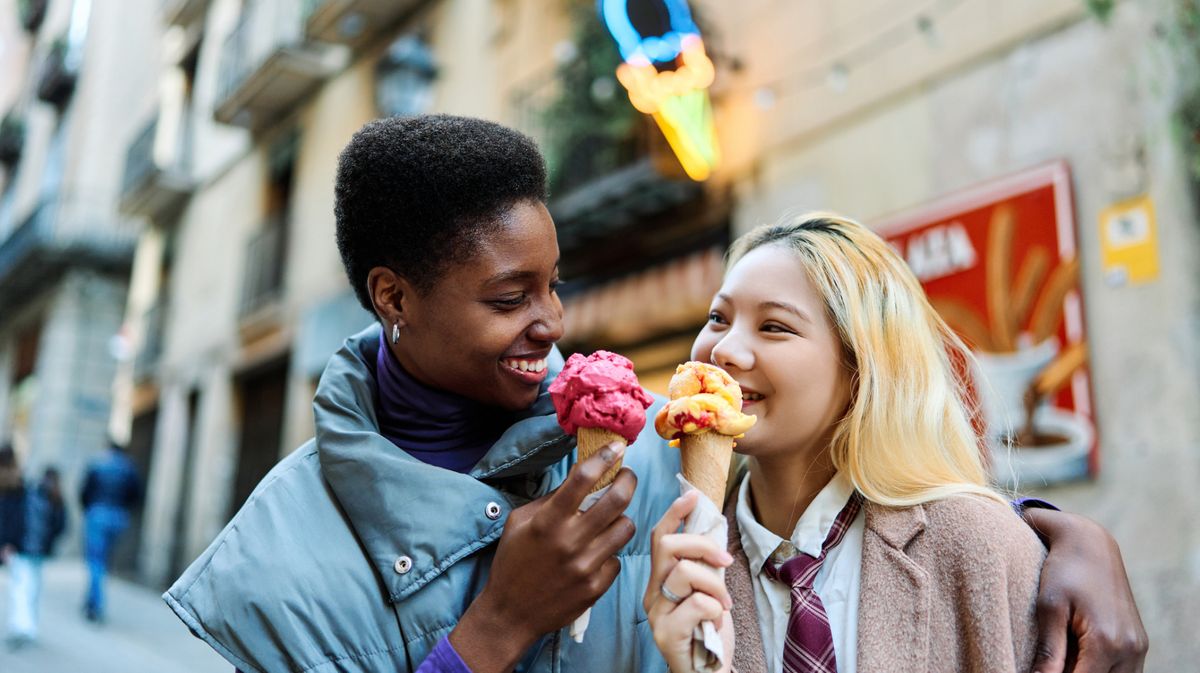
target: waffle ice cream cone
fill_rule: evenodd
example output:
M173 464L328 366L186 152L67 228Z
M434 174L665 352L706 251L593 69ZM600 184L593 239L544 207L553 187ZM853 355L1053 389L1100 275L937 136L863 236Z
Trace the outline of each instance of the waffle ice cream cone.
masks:
M668 387L670 402L659 411L655 421L656 431L663 437L680 443L683 477L700 490L720 508L723 503L734 441L756 423L757 417L741 413L742 395L739 384L720 368L701 362L688 362L679 366Z
M709 431L697 434L689 434L680 439L682 470L685 479L702 492L720 508L724 499L734 443L734 437Z
M628 446L625 438L614 432L601 428L580 427L577 431L578 460L582 462L593 456L605 446L612 442L618 442L624 446ZM622 461L618 460L596 483L591 492L599 491L612 483L622 466Z

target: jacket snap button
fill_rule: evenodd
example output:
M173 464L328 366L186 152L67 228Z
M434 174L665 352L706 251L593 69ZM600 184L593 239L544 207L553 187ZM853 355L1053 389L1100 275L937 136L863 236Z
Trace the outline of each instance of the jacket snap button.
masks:
M402 575L410 571L412 567L412 561L410 557L403 555L396 559L393 567L395 572Z
M490 502L486 505L485 514L490 520L497 520L500 516L502 511L500 505L495 502Z

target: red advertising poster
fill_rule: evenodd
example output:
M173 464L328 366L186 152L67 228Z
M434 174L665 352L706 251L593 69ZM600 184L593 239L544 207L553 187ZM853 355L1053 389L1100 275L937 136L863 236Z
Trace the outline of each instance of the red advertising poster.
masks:
M1069 168L1060 161L959 192L877 223L875 229L901 253L924 287L934 307L971 347L976 358L973 385L986 425L992 471L1000 482L1032 486L1094 475L1098 466L1097 443L1088 371L1088 358Z

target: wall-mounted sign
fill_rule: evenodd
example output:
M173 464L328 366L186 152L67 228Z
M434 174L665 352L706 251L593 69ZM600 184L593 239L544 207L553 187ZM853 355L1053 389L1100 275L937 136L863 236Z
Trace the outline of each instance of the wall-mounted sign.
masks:
M720 160L708 89L716 73L713 64L707 55L700 32L693 20L686 0L598 0L601 17L617 44L624 60L617 70L617 78L626 89L635 108L653 116L688 176L698 181L707 179ZM667 29L659 35L644 35L635 25L630 11L636 3L641 13L665 19Z
M921 282L934 307L971 347L978 362L972 386L980 402L994 475L1003 482L1032 485L1088 476L1097 470L1097 444L1090 387L1069 167L1059 162L960 192L878 223L877 230L901 253Z
M1112 205L1101 212L1099 220L1100 224L1101 258L1105 281L1111 286L1137 285L1155 281L1159 275L1156 222L1153 204L1149 196L1141 196Z

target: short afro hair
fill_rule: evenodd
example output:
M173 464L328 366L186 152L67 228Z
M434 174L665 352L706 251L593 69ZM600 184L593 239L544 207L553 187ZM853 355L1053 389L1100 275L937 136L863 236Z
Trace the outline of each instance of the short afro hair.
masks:
M546 164L534 141L519 132L485 120L447 115L384 118L368 123L356 133L339 157L335 189L336 240L347 276L363 308L375 312L366 281L371 268L386 266L411 281L422 293L430 290L445 267L470 260L482 236L494 230L515 204L524 201L546 202Z

